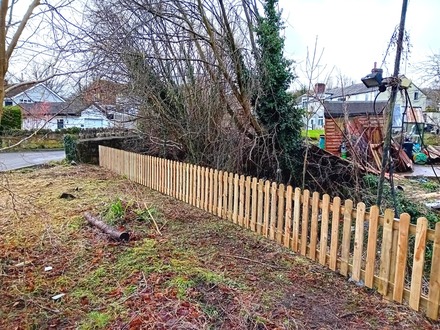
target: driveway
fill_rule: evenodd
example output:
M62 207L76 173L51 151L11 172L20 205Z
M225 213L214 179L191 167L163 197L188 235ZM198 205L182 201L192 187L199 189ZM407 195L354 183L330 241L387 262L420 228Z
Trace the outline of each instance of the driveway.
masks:
M0 172L18 169L32 166L44 164L53 161L60 161L65 158L65 154L64 150L58 150L54 151L40 151L0 153Z

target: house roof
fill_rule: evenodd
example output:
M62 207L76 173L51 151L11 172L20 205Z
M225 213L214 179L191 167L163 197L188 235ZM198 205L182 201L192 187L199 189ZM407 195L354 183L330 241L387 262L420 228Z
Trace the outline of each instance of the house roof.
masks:
M374 92L378 90L378 88L368 88L362 83L358 83L360 84L355 84L350 86L335 88L326 91L326 94L331 94L330 98L340 98L345 96L361 94L372 92Z
M24 94L33 88L37 86L42 86L48 91L61 100L64 100L59 94L55 92L43 83L41 82L26 82L28 83L24 83L10 84L4 87L7 92L5 94L5 98L13 98L18 96L22 94Z
M38 83L34 82L28 82L30 83L26 83L22 84L23 83L15 84L9 84L5 86L5 92L6 90L5 96L6 98L10 98L15 96L23 92L36 85Z
M19 105L23 111L24 116L41 116L48 115L52 116L57 115L66 115L79 116L81 111L85 109L84 108L72 103L66 102L48 103L50 102L39 102L35 103L20 103Z
M338 101L325 101L324 104L324 114L326 118L337 117L343 117L346 109L349 117L365 115L373 115L381 113L386 106L388 102L381 101L376 103L375 109L373 109L373 102L361 101L348 102Z

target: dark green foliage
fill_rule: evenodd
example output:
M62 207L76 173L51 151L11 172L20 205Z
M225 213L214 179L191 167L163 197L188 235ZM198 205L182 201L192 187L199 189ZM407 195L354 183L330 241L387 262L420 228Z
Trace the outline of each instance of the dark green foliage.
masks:
M278 0L266 0L264 5L265 17L260 18L257 30L258 42L261 54L261 57L257 63L259 71L260 89L256 106L256 111L263 125L268 132L275 137L275 147L280 156L280 167L286 175L297 170L302 162L301 152L302 146L301 130L302 124L302 115L294 106L294 98L292 94L287 91L290 85L295 78L291 68L292 62L284 57L283 51L284 47L284 39L279 35L283 27L281 15L276 8Z
M66 160L70 162L73 161L77 161L76 144L76 137L70 134L66 134L64 137L64 147L66 156Z
M15 129L21 129L22 123L22 115L20 107L16 106L8 106L3 108L3 114L0 121L0 126L2 130Z

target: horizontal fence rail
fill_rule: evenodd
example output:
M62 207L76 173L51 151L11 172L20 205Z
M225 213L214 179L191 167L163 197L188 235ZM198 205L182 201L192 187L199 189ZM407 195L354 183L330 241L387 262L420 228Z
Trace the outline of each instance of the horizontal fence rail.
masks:
M410 216L405 213L395 220L393 210L387 209L382 216L377 206L372 206L368 211L362 202L356 205L350 200L343 201L339 198L299 189L269 181L160 158L99 146L100 166L125 176L138 183L202 209L221 218L226 219L274 241L351 279L361 285L375 289L387 299L407 303L412 309L425 311L428 317L435 320L439 319L440 285L440 223L436 223L435 230L428 229L428 219L419 218L416 225L410 224Z

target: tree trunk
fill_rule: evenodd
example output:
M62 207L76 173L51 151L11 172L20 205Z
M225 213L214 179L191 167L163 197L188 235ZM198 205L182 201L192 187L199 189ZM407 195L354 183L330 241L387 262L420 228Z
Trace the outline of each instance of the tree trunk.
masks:
M90 213L86 212L84 215L87 221L92 225L98 228L105 233L114 239L122 241L128 241L130 236L131 235L127 232L123 231L119 231L112 227L106 224L102 221L91 215Z

